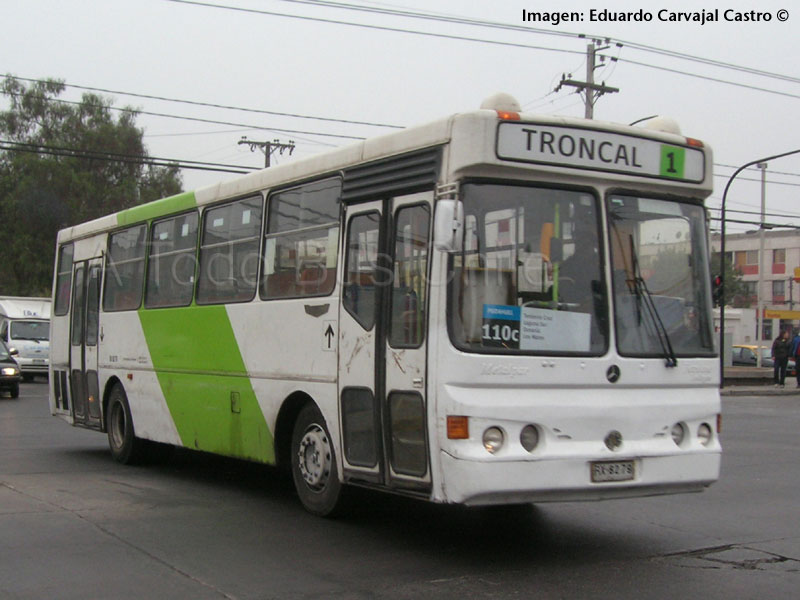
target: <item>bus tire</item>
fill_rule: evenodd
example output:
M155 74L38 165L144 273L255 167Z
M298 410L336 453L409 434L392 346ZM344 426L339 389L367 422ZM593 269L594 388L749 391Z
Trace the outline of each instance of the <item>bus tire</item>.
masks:
M106 411L106 426L110 449L113 459L122 464L136 464L142 461L146 452L146 441L136 437L131 413L127 397L123 388L120 384L115 384L111 391Z
M334 446L324 419L316 404L308 403L299 413L293 429L291 452L291 465L294 484L302 504L310 513L320 516L333 516L340 511L342 503L342 485L339 478Z

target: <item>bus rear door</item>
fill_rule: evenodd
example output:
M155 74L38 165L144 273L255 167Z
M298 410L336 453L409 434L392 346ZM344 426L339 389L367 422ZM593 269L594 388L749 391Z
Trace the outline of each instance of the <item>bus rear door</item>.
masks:
M99 393L98 360L98 345L100 336L99 317L100 284L102 272L102 259L95 258L74 263L72 304L71 309L70 362L70 377L73 418L76 424L94 428L101 428L101 401Z

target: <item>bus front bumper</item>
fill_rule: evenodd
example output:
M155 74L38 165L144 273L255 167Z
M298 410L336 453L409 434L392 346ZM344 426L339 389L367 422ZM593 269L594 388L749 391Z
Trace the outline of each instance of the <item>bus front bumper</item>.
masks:
M720 452L709 451L701 454L631 457L620 456L618 461L634 461L634 478L628 481L593 482L591 475L592 460L581 458L550 460L501 461L482 461L459 459L445 452L441 453L443 480L443 501L475 506L537 502L599 500L702 491L718 479L720 468Z

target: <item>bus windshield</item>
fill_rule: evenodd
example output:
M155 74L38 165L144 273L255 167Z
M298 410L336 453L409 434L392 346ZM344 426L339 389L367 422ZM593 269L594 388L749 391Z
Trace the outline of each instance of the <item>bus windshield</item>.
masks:
M697 356L714 355L712 327L708 317L710 313L710 278L707 262L705 216L702 207L686 203L625 195L610 195L607 201L609 220L617 345L621 355L630 356Z
M449 323L451 338L456 346L466 351L547 354L603 354L607 347L608 327L606 286L604 278L598 199L593 193L531 186L473 183L462 186L465 221L463 251L451 256L450 305Z

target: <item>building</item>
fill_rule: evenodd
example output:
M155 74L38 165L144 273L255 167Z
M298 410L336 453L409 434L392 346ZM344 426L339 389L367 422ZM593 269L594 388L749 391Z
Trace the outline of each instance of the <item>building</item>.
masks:
M755 343L757 336L766 343L777 337L779 331L786 329L792 330L800 328L800 286L795 279L796 271L800 275L800 231L790 230L764 231L764 260L759 262L760 232L756 231L726 235L726 261L739 269L746 288L746 294L735 296L730 307L756 310L758 306L758 287L760 274L762 279L761 302L763 309L763 325L760 337L755 330L750 334L743 332L736 333L733 343ZM720 235L715 233L712 237L712 251L717 255L720 250ZM760 271L763 264L763 275Z

